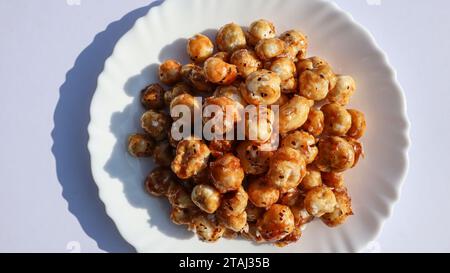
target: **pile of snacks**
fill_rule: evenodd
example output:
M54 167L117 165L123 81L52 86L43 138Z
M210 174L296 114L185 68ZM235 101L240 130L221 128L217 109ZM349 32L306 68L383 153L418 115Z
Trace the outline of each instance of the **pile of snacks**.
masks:
M366 127L364 114L357 110L345 108L356 89L354 78L346 75L337 75L326 61L318 57L307 57L308 40L304 34L295 30L289 30L277 36L274 25L266 20L257 20L245 30L233 22L224 26L216 34L215 45L206 35L198 34L189 39L186 48L192 63L183 65L175 60L167 60L159 66L159 78L163 85L156 83L147 86L141 93L141 102L146 110L141 119L141 125L145 133L132 134L128 140L128 152L135 157L152 157L158 166L146 177L145 190L152 195L168 198L172 208L170 217L175 224L182 225L195 232L201 240L212 242L222 237L233 238L240 235L256 242L271 242L281 246L297 241L307 223L317 217L330 227L341 225L352 214L351 199L344 183L343 172L355 166L363 152L359 140L363 135ZM177 141L171 135L171 127L175 119L168 114L176 105L186 105L192 112L208 105L242 107L249 105L267 105L268 114L273 105L278 105L280 145L275 151L267 151L260 147L271 138L272 131L251 127L245 129L256 132L256 140L206 140L193 137ZM232 129L240 117L233 114L231 119L213 128L225 133ZM203 96L203 105L199 105L196 96ZM270 128L273 121L269 118L267 122Z

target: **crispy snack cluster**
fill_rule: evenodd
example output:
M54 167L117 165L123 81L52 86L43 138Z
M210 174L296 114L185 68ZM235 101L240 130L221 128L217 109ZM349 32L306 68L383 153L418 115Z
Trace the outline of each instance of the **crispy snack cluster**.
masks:
M140 121L144 132L130 135L128 141L128 152L135 157L153 157L158 167L151 171L145 181L145 189L150 195L167 197L172 207L170 217L175 224L182 225L195 232L201 240L212 242L222 237L233 238L239 235L257 242L272 242L281 247L299 239L306 224L316 218L320 218L327 226L334 227L344 223L347 217L352 215L351 201L341 173L355 166L363 152L362 145L358 140L364 135L366 124L364 114L357 110L345 108L357 87L352 76L335 74L329 63L318 57L307 57L308 39L304 34L296 30L289 30L278 36L274 25L265 19L253 22L246 31L234 22L219 28L214 44L206 35L198 34L188 40L186 48L192 63L183 65L175 60L167 60L159 66L159 77L164 86L158 83L149 84L141 93L141 103L146 110ZM263 130L255 124L246 126L246 132L252 132L257 138L253 140L206 140L194 137L177 141L171 135L170 129L175 119L169 114L177 105L185 105L193 112L211 104L232 110L232 119L222 124L216 124L214 130L225 134L233 128L238 119L233 111L248 105L267 105L268 125L273 121L271 106L279 105L279 122L280 146L273 152L261 148L272 134L270 125ZM203 105L199 105L196 96L203 96ZM210 118L204 117L202 122L207 122ZM250 120L256 117L245 117Z

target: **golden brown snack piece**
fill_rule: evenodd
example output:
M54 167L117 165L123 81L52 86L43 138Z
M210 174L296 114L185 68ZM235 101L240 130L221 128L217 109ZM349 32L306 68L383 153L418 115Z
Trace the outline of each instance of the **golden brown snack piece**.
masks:
M334 136L330 137L326 137L319 140L318 148L319 152L315 162L316 167L323 172L342 172L354 166L355 158L355 154L354 147L347 141L343 138Z
M207 78L202 67L199 66L194 64L187 64L182 67L181 72L183 79L197 90L201 92L207 93L212 92L213 86L207 79Z
M340 190L345 189L344 180L342 173L332 172L322 172L321 174L321 178L324 185L333 189L335 192Z
M171 164L172 171L181 179L187 179L197 174L203 170L207 165L208 160L210 153L209 148L201 140L193 139L186 139L179 142L177 148L175 157Z
M191 94L192 91L190 86L186 83L185 82L182 82L178 83L171 89L164 92L164 101L166 105L166 106L170 106L171 103L174 98L182 94Z
M321 172L312 167L308 167L307 170L305 177L303 179L301 185L300 183L300 188L304 191L308 191L316 187L322 186L322 181Z
M220 97L209 97L204 101L203 110L203 122L205 126L209 122L211 133L222 136L226 133L234 128L235 123L240 120L239 110L237 104L232 100L227 97L222 96Z
M247 215L245 211L244 211L239 214L235 215L229 215L225 214L221 211L218 211L216 215L218 220L220 224L229 229L233 231L238 232L244 229L247 225Z
M265 143L270 140L273 132L273 125L275 120L275 116L273 112L269 107L260 107L255 109L255 111L245 112L245 133L246 139L258 143Z
M353 148L353 149L355 156L354 162L352 166L353 168L357 164L361 156L364 157L364 153L362 143L357 140L350 137L346 137L344 138Z
M241 49L246 47L246 39L245 34L241 27L234 23L229 23L220 28L217 34L216 39L216 43L220 51L224 51L230 53L234 52L236 50Z
M333 212L337 204L335 196L333 192L330 188L324 186L320 186L312 189L308 191L305 197L304 202L305 207L308 213L316 217L320 217L325 214Z
M141 127L153 138L158 141L163 139L167 137L167 133L171 126L172 119L165 113L152 110L148 110L142 115L141 120Z
M224 61L225 62L229 63L230 61L230 57L231 55L227 52L222 51L218 52L212 55L212 57L218 58Z
M265 209L260 207L257 207L250 202L248 202L247 206L245 209L245 210L247 214L247 221L250 222L256 222L262 216L265 211Z
M276 203L279 199L280 193L278 189L270 185L266 182L264 176L259 178L255 178L249 181L247 192L251 203L257 207L268 208L272 205Z
M255 46L260 40L274 38L276 37L276 31L275 27L272 22L263 19L259 19L259 20L252 22L249 28L247 33L248 41L250 45Z
M323 133L325 134L337 136L344 136L348 131L351 127L352 123L352 117L350 113L346 109L340 105L335 103L330 103L322 106L321 110L324 115L324 129Z
M182 105L187 106L189 110L191 116L192 122L196 112L201 113L201 105L199 101L196 98L189 94L181 94L172 99L172 101L169 108L170 112L171 115L174 120L177 120L183 117L184 112L178 113L176 107ZM183 111L185 110L183 109L179 109Z
M281 55L285 52L286 44L283 40L276 38L271 38L267 39L264 39L259 41L255 47L256 54L257 54L259 58L263 61L268 61Z
M159 66L159 80L165 84L172 85L176 83L181 81L182 78L181 73L181 64L175 60L170 59L165 61Z
M238 190L230 192L225 193L222 197L222 200L221 205L219 209L223 214L228 215L236 215L240 214L245 211L248 205L248 195L247 193L241 185Z
M165 92L161 85L156 83L157 84L151 84L145 88L141 91L141 103L144 107L146 109L160 109L164 107L164 94Z
M156 164L160 166L164 166L168 167L170 166L174 156L172 148L168 141L161 141L155 146L153 154L153 158Z
M297 129L301 127L306 121L311 107L313 103L312 101L300 96L295 95L285 104L280 107L279 112L279 131L281 134L285 134L289 132Z
M351 97L354 93L356 89L356 84L354 80L351 76L343 75L338 75L336 78L336 83L334 87L330 91L327 97L327 98L330 102L337 103L341 105L346 105L348 104Z
M250 141L243 141L238 145L236 149L237 155L240 161L245 173L248 174L257 175L265 173L268 169L269 165L269 161L274 152L268 151L263 150L261 145Z
M213 57L210 57L205 61L203 69L204 69L204 73L208 81L216 84L225 85L229 85L234 82L237 76L238 76L238 72L236 66L225 62L221 59Z
M232 54L230 61L231 64L235 65L241 77L245 78L252 73L262 68L262 63L258 58L253 50L245 49L241 49L236 51Z
M335 227L339 225L343 224L348 217L349 216L353 215L353 213L351 205L351 199L347 191L345 189L344 191L336 192L335 193L337 204L335 208L332 212L324 214L321 218L324 223L328 226L331 227Z
M172 172L169 168L163 167L157 167L150 172L146 179L144 184L145 186L146 192L155 196L167 196L169 188L172 183L176 183L175 178Z
M258 105L270 105L276 102L279 98L281 94L281 80L279 76L274 72L263 69L254 72L249 75L246 79L245 84L241 85L240 89L243 97L249 104Z
M195 205L202 210L207 213L211 214L215 212L219 208L221 200L221 196L217 189L210 185L204 184L199 184L194 187L191 194L191 198Z
M329 82L325 76L316 70L307 70L300 74L299 81L299 94L307 98L312 100L319 101L326 98L329 91Z
M239 88L233 85L229 85L231 86L218 86L214 92L213 96L216 97L226 97L230 99L235 103L237 108L241 109L248 104L247 103L242 96L240 91Z
M131 134L128 138L128 145L127 149L130 155L134 156L135 157L149 157L153 155L153 151L155 146L155 141L149 136L145 134L135 133L137 134Z
M267 183L272 186L277 188L282 193L288 192L298 186L306 173L306 165L304 159L299 151L288 147L280 147L274 154L270 161L269 170L267 174Z
M218 158L228 153L232 152L233 148L233 141L231 140L224 140L226 139L220 140L215 140L217 139L210 141L209 145L208 146L211 152L211 156Z
M288 30L280 35L280 39L284 41L286 44L286 55L293 60L305 58L307 50L308 45L308 41L306 36L302 33L298 31L294 30Z
M296 227L300 227L313 220L314 217L307 212L305 208L304 201L304 197L305 199L304 193L297 189L296 190L285 193L282 198L281 198L279 203L290 207L292 214L293 212Z
M316 139L311 135L303 131L295 131L290 133L283 138L281 142L281 147L289 147L294 149L300 152L304 159L306 164L312 163L316 157L318 153L318 149L316 146Z
M240 164L240 160L230 153L226 154L210 164L212 180L213 185L215 186L220 193L226 193L226 192L238 190L240 187L244 178L244 171Z
M263 217L258 220L257 225L259 231L263 239L267 241L277 241L282 239L291 233L295 229L295 224L294 217L289 207L284 205L278 204L274 204L264 213Z
M214 46L210 39L206 36L202 34L196 34L196 35L190 38L187 43L186 49L189 56L192 61L196 63L201 63L203 62L212 55L214 50Z
M274 72L280 77L281 81L281 86L282 92L287 93L295 93L297 90L296 67L294 62L290 58L286 57L280 57L271 62L269 69Z
M179 183L179 182L175 183L170 183L170 185L168 189L167 195L169 202L173 207L184 208L195 208L195 204L192 202L191 197L187 188Z
M353 109L349 109L347 110L351 117L351 126L349 130L347 132L347 136L357 139L361 138L364 134L366 129L366 122L364 113L360 111Z
M201 241L210 242L214 242L218 240L222 237L226 230L226 228L219 224L217 220L214 215L204 214L200 214L194 218L189 226L189 229L195 231L198 237Z
M322 134L324 126L324 116L323 112L317 109L311 108L306 121L301 128L312 135L316 137Z
M279 247L283 247L296 242L299 240L302 235L302 232L301 227L297 227L297 225L292 232L288 235L282 239L276 242L275 241L275 245Z
M172 207L171 214L170 212L170 217L173 223L179 225L190 225L195 217L196 217L200 214L200 210L197 208L191 207L193 208L186 208Z

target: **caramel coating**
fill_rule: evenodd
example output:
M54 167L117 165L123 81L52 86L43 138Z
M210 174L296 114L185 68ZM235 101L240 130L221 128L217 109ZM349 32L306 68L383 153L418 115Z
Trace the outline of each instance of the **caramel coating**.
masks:
M308 191L316 187L321 186L322 186L322 181L321 172L310 167L308 167L307 170L306 174L302 181L300 185L301 189L305 191Z
M248 201L248 195L247 193L241 185L238 190L230 192L228 192L223 195L221 205L219 209L223 214L228 215L236 215L240 214L245 211L249 204Z
M183 79L197 90L201 92L203 92L207 93L211 92L213 87L211 83L208 81L203 69L203 68L197 65L193 64L187 64L182 67L181 72Z
M341 191L339 192L335 192L335 195L337 204L335 208L332 212L324 214L321 218L324 223L328 226L331 227L335 227L340 225L344 223L348 217L349 216L353 215L353 213L351 205L351 199L347 191Z
M267 241L277 241L282 239L288 235L294 230L295 226L295 222L294 217L289 207L284 205L278 204L274 204L265 212L262 218L258 220L257 225L263 239Z
M211 125L211 133L218 135L223 135L229 131L234 129L234 124L240 120L239 110L236 104L232 100L227 97L222 96L220 97L210 97L206 99L203 106L204 110L203 113L203 123L205 124L210 121L214 123L209 125Z
M223 156L228 153L232 152L233 146L233 141L231 140L217 140L215 139L210 142L208 146L211 152L211 155L216 158L222 157Z
M146 179L144 184L146 189L147 193L151 194L155 196L167 196L169 188L172 183L176 183L175 178L173 174L169 168L161 167L157 167L150 172Z
M128 137L128 147L127 147L129 154L135 157L148 157L152 156L155 145L155 143L153 139L149 136L145 134L140 134L136 133L138 134L133 134Z
M307 70L300 74L299 81L299 87L300 95L312 100L318 101L326 98L329 91L329 82L326 77L319 73L315 70Z
M240 91L238 87L231 85L229 86L218 86L214 92L213 96L216 97L226 97L230 99L235 103L237 108L241 109L248 104L247 103L242 96Z
M305 131L316 137L320 136L322 134L324 126L324 116L323 112L317 109L311 108L306 121L301 128Z
M202 210L207 213L211 214L215 212L219 208L221 200L220 194L213 186L205 184L199 184L194 187L191 194L191 198L195 205Z
M173 223L179 225L190 225L195 217L196 217L200 214L200 210L196 208L185 208L173 207L171 210L170 217Z
M250 202L248 202L247 206L245 209L245 210L247 214L247 221L250 222L256 222L262 216L265 211L265 209L260 207L257 207Z
M190 59L196 63L201 63L203 62L212 55L214 50L214 46L211 40L206 36L202 34L196 34L196 35L190 38L187 43L186 49Z
M220 193L225 193L230 191L234 191L239 189L241 185L244 178L244 171L240 164L240 159L231 154L226 154L210 164L213 185L215 186Z
M241 77L245 78L252 73L262 68L262 63L258 58L253 50L245 49L241 49L236 51L232 54L230 61L231 64L235 65Z
M273 126L275 118L275 116L271 109L267 107L260 107L254 111L246 112L245 117L245 131L246 139L255 142L259 143L263 143L267 142L271 138L273 130Z
M320 217L326 213L330 213L333 212L337 204L335 196L333 192L330 188L323 186L319 186L321 187L316 187L308 191L305 197L304 203L306 209L308 213L316 217Z
M347 136L357 139L361 138L364 134L366 129L366 122L364 114L360 111L353 109L349 109L347 110L351 117L351 126L349 130L347 132Z
M208 160L210 153L208 146L200 140L192 139L186 139L179 142L177 148L175 157L171 164L172 171L181 179L187 179L195 175L204 169L207 165Z
M247 215L245 211L244 211L239 214L235 215L227 215L222 212L223 211L218 211L217 213L217 217L219 221L220 225L221 224L228 229L229 229L233 231L238 232L244 229L247 225Z
M290 58L294 60L298 58L303 59L306 55L308 44L308 40L306 36L302 33L298 31L294 30L288 30L280 35L280 39L284 41L286 44L286 55Z
M356 89L356 84L354 80L351 76L343 75L338 75L336 78L336 83L333 89L331 89L327 97L327 99L331 102L337 103L342 105L346 105L348 104L350 99L354 93Z
M195 99L192 95L188 94L182 94L173 98L170 104L170 112L173 119L176 120L182 118L183 114L184 113L180 113L178 118L177 115L178 115L175 110L174 112L175 107L180 105L184 105L188 107L191 115L191 119L195 118L194 117L195 112L197 112L201 113L201 107L200 102Z
M300 96L295 95L285 104L280 107L279 114L279 131L281 134L285 134L289 132L297 129L301 127L307 120L311 105L312 105L312 101Z
M340 136L344 136L351 127L352 123L352 117L350 113L346 109L340 105L336 103L330 103L322 106L321 110L324 115L324 129L323 133L330 135Z
M311 135L303 131L295 131L290 133L283 138L281 142L281 147L289 147L294 149L300 152L304 159L307 165L308 164L312 163L316 157L318 153L318 149L316 146L316 139Z
M218 240L222 237L226 230L226 228L219 224L215 217L211 215L205 215L201 214L193 219L192 223L189 226L190 229L195 231L198 237L201 241L210 242L214 242Z
M227 52L221 51L216 53L215 54L211 56L217 58L218 58L224 61L225 62L229 63L230 59L230 54Z
M245 85L241 85L241 93L243 97L249 104L260 105L269 105L275 103L279 98L281 94L281 80L279 76L274 72L263 69L252 73L246 78Z
M275 187L280 190L281 193L284 193L298 186L306 173L306 165L304 160L301 154L297 150L287 147L280 147L274 154L270 161L269 170L267 174L267 180L268 184Z
M159 77L160 81L166 84L171 85L181 81L182 78L181 73L181 64L175 60L170 59L163 62L159 67Z
M256 206L256 207L267 208L276 203L280 197L280 193L278 189L268 184L264 178L260 177L261 178L256 178L249 181L247 192L250 200L252 204Z
M340 191L340 190L345 188L344 181L344 179L342 173L330 172L322 172L321 174L321 178L324 185L331 188L335 191Z
M162 112L158 112L153 110L149 110L143 114L141 118L141 127L153 138L158 141L163 139L167 137L167 132L171 126L171 118L166 114Z
M231 53L236 50L241 49L246 47L246 39L245 34L241 27L234 23L229 23L220 28L216 37L216 43L220 51L225 51Z
M156 83L157 84L151 84L145 88L141 91L141 103L144 107L146 109L160 109L164 107L164 94L165 92L161 85Z
M256 175L265 173L268 169L269 165L269 161L274 152L262 150L261 145L254 143L250 141L243 141L238 145L236 149L237 155L240 160L241 165L244 170L245 174L251 174Z
M304 199L305 197L303 193L297 189L284 194L279 203L290 207L292 214L293 212L296 227L300 227L313 220L314 217L307 212L304 205Z
M153 155L153 158L156 164L160 166L170 166L173 159L173 153L171 145L166 141L163 141L158 143L155 147Z
M259 20L252 22L249 28L247 33L248 41L250 45L255 46L260 40L274 38L276 37L276 31L275 27L272 22L263 19L259 19Z
M174 207L183 208L193 208L196 206L195 205L192 201L187 189L182 185L179 183L170 183L170 185L167 192L167 196L170 204Z
M280 77L281 81L281 86L282 92L287 93L292 93L296 92L297 87L296 72L296 67L294 62L290 58L284 57L280 57L282 58L278 58L272 62L269 69L274 72Z
M237 76L238 76L238 72L236 66L225 62L221 59L213 57L210 57L205 61L203 69L204 69L204 73L208 81L216 84L225 85L229 85L234 82Z
M315 161L315 164L318 169L323 172L342 172L354 166L355 158L355 154L354 147L347 141L343 138L334 136L330 137L327 137L320 139L318 144L319 152Z
M286 44L283 40L276 38L271 38L267 39L264 39L259 41L255 47L255 49L256 53L261 60L266 61L270 60L281 55L285 52Z

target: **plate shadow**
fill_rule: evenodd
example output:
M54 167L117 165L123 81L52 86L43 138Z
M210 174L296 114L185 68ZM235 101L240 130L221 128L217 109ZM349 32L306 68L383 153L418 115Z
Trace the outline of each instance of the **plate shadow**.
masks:
M54 126L51 135L53 141L52 150L56 163L56 169L58 180L62 187L62 195L67 202L69 211L76 217L86 234L97 242L99 248L108 252L135 252L134 248L121 237L115 225L107 215L103 204L98 197L98 190L92 178L89 153L87 148L88 138L87 128L90 121L90 103L97 84L97 78L103 69L106 59L111 55L115 45L122 36L131 29L137 19L145 15L152 8L160 5L164 1L157 1L146 6L133 10L118 20L108 25L105 30L97 34L92 42L78 56L73 67L67 72L65 81L59 89L60 96L54 112Z

